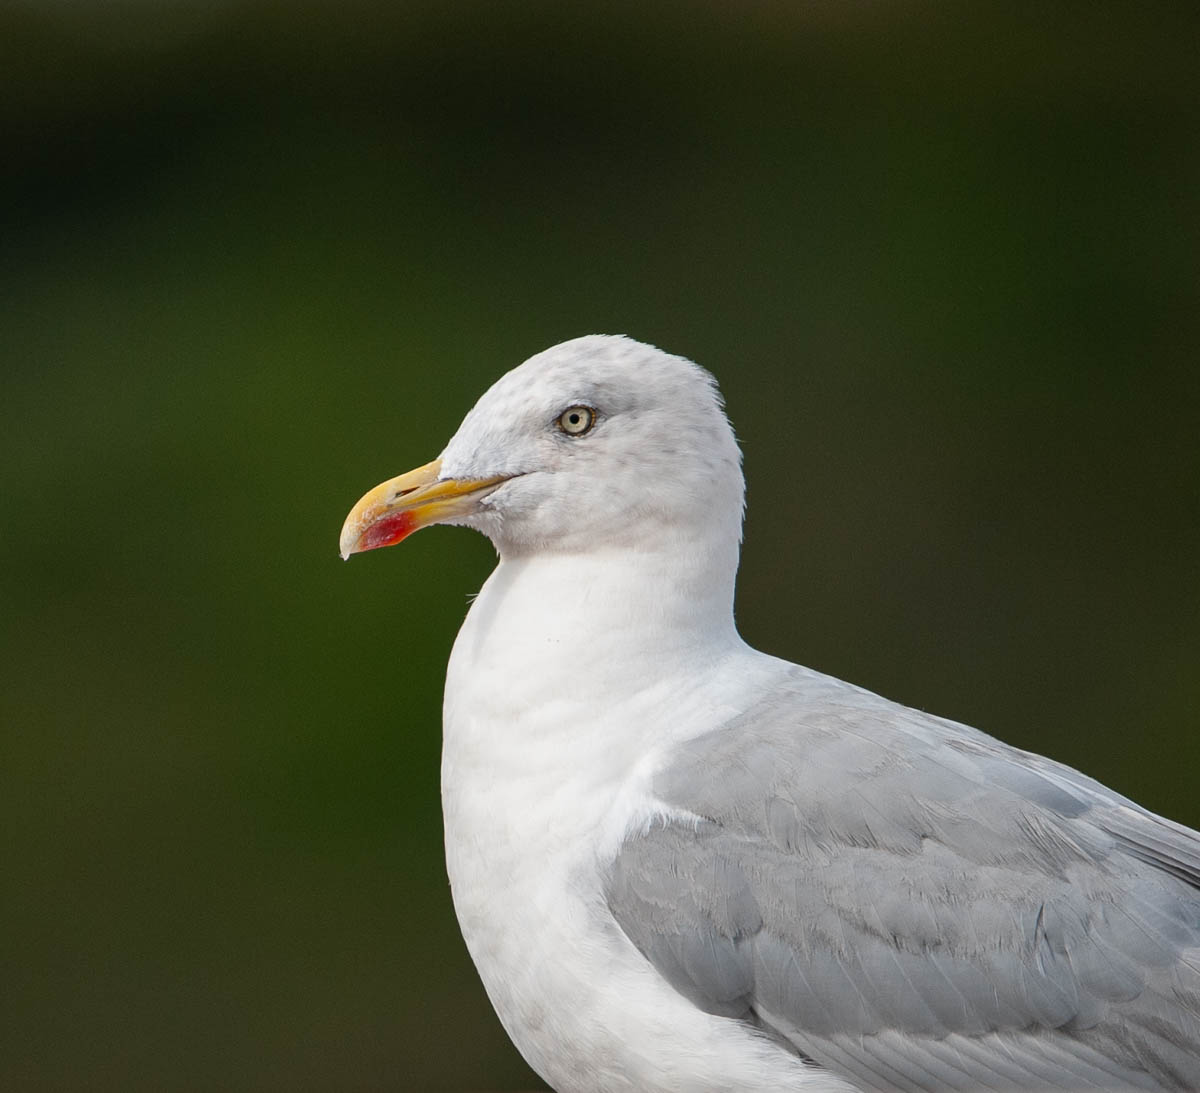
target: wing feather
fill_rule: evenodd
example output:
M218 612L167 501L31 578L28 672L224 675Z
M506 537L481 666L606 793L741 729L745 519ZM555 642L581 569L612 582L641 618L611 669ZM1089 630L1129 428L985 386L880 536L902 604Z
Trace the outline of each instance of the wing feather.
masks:
M857 689L813 684L822 678L798 668L794 682L730 728L679 747L656 779L655 791L668 809L704 818L698 823L657 822L627 838L608 873L608 905L627 936L676 989L707 1011L757 1024L819 1064L871 1089L1200 1088L1200 835L1154 816L1070 769L1010 748L974 730L899 707Z

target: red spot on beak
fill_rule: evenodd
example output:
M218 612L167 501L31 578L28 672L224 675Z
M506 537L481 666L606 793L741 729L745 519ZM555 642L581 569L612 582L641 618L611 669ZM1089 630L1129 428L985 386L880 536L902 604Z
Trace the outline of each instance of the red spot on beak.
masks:
M417 521L410 511L402 511L382 518L370 526L362 535L356 552L368 551L397 544L417 529Z

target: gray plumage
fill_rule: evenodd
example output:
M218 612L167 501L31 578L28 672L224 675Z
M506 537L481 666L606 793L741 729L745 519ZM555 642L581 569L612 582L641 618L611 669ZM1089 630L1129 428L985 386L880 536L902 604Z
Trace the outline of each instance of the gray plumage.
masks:
M1066 766L1014 749L968 727L911 710L806 669L782 665L780 684L728 726L676 748L654 782L654 793L673 812L695 820L662 819L626 839L607 877L608 906L622 929L674 988L705 1011L750 1023L804 1057L870 1089L1200 1088L1200 836L1141 808Z

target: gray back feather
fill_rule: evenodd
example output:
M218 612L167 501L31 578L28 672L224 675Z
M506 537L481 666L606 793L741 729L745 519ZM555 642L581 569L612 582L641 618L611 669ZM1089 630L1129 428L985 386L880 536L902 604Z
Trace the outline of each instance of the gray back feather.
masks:
M905 708L798 667L769 698L721 731L683 745L656 779L655 792L672 809L703 818L696 823L660 822L626 840L607 878L609 906L627 936L675 988L705 1011L752 1023L806 1057L871 1089L1200 1088L1200 835L1151 814L1071 769L1011 748L969 728Z

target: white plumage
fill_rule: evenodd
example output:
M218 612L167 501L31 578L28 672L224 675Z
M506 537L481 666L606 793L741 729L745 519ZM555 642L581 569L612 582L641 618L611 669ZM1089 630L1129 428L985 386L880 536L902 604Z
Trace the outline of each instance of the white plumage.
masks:
M438 461L371 491L345 522L343 554L388 544L429 522L465 523L490 536L501 556L456 639L446 679L442 784L448 869L463 935L498 1014L527 1061L560 1093L890 1089L1183 1088L1200 1086L1200 838L1064 767L748 648L735 631L732 612L743 494L739 454L710 376L691 363L621 337L591 336L553 347L506 375L478 401Z

